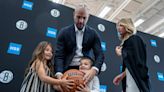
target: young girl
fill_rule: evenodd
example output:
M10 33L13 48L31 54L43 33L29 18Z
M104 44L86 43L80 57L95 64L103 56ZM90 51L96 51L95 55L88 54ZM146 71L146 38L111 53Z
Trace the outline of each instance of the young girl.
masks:
M100 92L99 88L100 86L99 80L97 76L94 76L92 80L91 81L90 80L88 84L84 85L80 85L78 88L79 92ZM89 57L82 57L80 61L80 63L79 70L85 73L87 71L91 69L93 62L93 60Z
M20 92L51 92L51 85L60 86L60 85L67 86L71 87L73 85L73 81L72 80L68 80L62 79L61 80L55 79L51 77L54 69L52 63L53 51L52 46L49 42L43 41L39 43L39 44L34 51L32 57L31 62L29 64L28 68L27 68L25 73L25 77L22 84Z

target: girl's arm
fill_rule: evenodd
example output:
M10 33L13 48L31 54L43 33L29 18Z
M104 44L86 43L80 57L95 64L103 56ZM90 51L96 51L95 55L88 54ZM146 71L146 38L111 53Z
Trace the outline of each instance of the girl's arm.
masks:
M42 62L39 63L39 62L36 63L36 67L37 69L36 70L38 75L41 80L42 81L48 83L48 84L59 85L61 84L61 81L53 78L46 75L46 72L44 66Z
M39 63L38 61L36 64L36 68L39 70L36 70L40 79L41 79L41 81L45 82L52 85L65 85L66 86L73 85L73 81L69 80L61 79L63 80L59 79L61 80L57 79L55 79L51 77L46 75L46 72L44 66L42 62Z

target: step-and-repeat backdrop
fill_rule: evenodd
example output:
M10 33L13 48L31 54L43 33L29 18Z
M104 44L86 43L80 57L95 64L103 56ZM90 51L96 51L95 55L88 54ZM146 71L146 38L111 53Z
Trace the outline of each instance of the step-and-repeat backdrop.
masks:
M69 25L73 23L73 9L69 8L65 6L56 4L51 2L47 0L0 0L0 92L19 92L22 81L24 76L24 72L30 59L31 59L32 53L37 44L41 41L45 40L51 42L55 48L56 37L60 29L65 26ZM121 63L121 58L115 55L115 46L119 45L120 41L118 40L116 28L116 24L96 17L91 15L87 24L92 27L96 29L99 34L101 38L101 45L105 55L105 61L102 67L101 74L99 75L100 83L100 88L101 92L121 92L121 86L115 86L112 82L113 78L118 74L119 74L122 68ZM150 35L139 32L138 33L144 40L147 45L147 54L149 70L149 75L151 80L151 84L153 92L163 92L164 90L164 39L160 38Z

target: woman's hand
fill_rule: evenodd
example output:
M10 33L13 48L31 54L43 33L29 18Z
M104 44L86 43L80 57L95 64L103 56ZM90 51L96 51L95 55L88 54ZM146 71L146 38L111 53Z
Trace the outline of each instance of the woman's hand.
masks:
M118 56L121 56L122 54L122 46L116 46L115 51Z
M122 79L122 77L120 73L119 75L118 75L114 78L113 82L117 87Z
M126 72L125 71L115 77L113 80L113 82L117 87L119 84L121 80L122 82L122 79L126 76Z

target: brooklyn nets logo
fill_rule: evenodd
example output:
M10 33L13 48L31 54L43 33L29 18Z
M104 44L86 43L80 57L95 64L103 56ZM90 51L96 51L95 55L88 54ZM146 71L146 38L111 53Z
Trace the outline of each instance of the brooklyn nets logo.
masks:
M60 11L56 9L52 9L51 12L50 12L53 17L59 17L60 15Z
M20 20L16 22L16 28L18 28L20 30L25 30L28 26L27 22L23 20Z
M0 75L0 82L4 83L8 83L12 81L13 77L13 73L11 71L5 70L1 72Z
M103 32L105 31L105 26L102 24L98 24L98 26L97 26L100 31Z
M160 63L160 57L158 55L154 55L154 60L156 63Z

